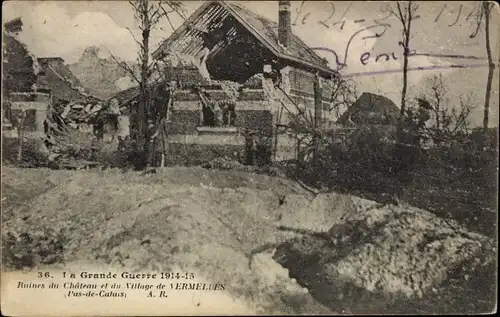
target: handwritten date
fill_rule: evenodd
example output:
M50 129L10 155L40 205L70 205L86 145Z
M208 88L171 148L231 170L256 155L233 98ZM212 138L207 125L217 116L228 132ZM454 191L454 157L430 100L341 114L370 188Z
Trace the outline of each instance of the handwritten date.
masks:
M383 15L383 18L365 19L345 19L352 9L353 3L352 1L345 10L341 11L336 8L334 1L329 1L328 6L323 16L314 17L311 11L307 9L307 4L318 5L312 1L301 1L299 6L295 11L295 17L293 21L293 26L301 25L305 25L309 23L316 23L323 26L328 29L337 27L342 32L346 26L346 23L351 23L357 25L371 21L375 24L384 27L383 31L377 34L381 37L385 32L387 27L391 27L392 25L389 19L396 18L394 4L382 4L379 10ZM434 19L430 18L435 23L446 20L445 25L449 27L460 26L465 22L474 21L480 18L481 14L480 10L477 6L473 6L467 15L463 14L465 10L463 4L450 8L447 4L443 4L437 12ZM421 18L417 8L413 15L412 20L417 20ZM474 31L470 38L477 36L477 31ZM459 22L463 16L463 21Z

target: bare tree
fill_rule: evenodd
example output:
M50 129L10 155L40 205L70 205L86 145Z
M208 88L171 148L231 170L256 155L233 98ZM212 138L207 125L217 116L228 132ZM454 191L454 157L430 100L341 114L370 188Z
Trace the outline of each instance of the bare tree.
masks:
M446 98L447 92L447 87L445 86L443 78L441 73L432 76L429 80L429 84L431 92L431 97L430 95L431 103L431 109L434 115L435 125L436 134L440 133L444 124L446 113L445 107L447 102ZM436 139L440 136L436 135Z
M441 73L434 75L426 80L426 84L420 95L417 99L421 108L426 109L429 113L430 121L426 129L436 144L440 143L455 136L459 133L467 132L469 125L468 120L473 109L473 98L471 94L467 95L461 95L458 106L450 104L450 100L448 97L448 90L447 85Z
M158 82L162 80L160 62L158 61L150 61L150 42L151 32L158 27L162 19L166 19L173 29L170 14L177 14L184 19L185 17L182 2L173 0L163 1L150 1L146 0L132 1L128 1L133 10L134 18L141 33L141 39L135 37L133 32L129 29L138 47L138 71L125 62L118 60L115 56L111 54L112 58L124 69L125 69L138 84L138 99L136 104L137 110L135 121L137 125L135 136L135 142L138 152L145 167L149 167L153 162L154 149L153 144L153 139L157 136L158 114L159 109L153 109L153 101Z
M394 8L390 9L392 14L401 22L402 28L401 41L399 41L399 45L403 47L403 84L401 98L401 103L400 116L403 117L405 113L406 103L407 85L408 62L408 58L410 50L410 45L411 31L412 21L415 17L419 6L411 1L404 3L401 1L397 1Z
M330 104L327 111L336 118L339 118L342 112L346 110L349 107L358 99L358 95L355 82L351 80L346 80L339 77L328 82L325 88L331 90L331 93L329 99Z
M487 133L489 121L489 112L491 93L493 77L494 73L495 65L493 61L492 53L490 44L490 20L491 10L494 4L487 1L483 1L483 2L479 4L477 9L475 31L470 36L471 38L475 37L481 28L484 17L485 39L485 44L488 61L489 68L486 87L484 107L483 126L483 132Z

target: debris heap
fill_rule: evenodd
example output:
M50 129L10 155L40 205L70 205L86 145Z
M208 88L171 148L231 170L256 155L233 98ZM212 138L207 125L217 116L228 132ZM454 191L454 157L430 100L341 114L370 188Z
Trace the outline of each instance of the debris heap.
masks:
M98 142L103 133L102 129L106 122L110 122L118 116L120 112L116 102L110 102L106 103L87 95L86 97L75 101L68 101L62 100L57 102L50 106L48 110L44 128L45 132L45 137L44 141L51 154L49 160L66 161L91 160L98 149Z

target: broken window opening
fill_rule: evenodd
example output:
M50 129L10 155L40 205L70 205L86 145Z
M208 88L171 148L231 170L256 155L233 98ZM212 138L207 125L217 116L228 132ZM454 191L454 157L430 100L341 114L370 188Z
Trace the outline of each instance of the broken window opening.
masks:
M219 102L211 101L202 106L202 126L217 127L234 127L236 121L235 104L230 102L224 102L226 101Z
M202 108L202 126L216 127L217 125L217 120L216 115L217 117L217 111L214 106L216 106L214 102L209 102L211 103L204 104Z
M234 127L236 122L235 104L231 102L224 101L218 102L214 101L210 101L203 104L202 109L202 120L201 125L211 127Z
M37 111L34 109L29 109L25 110L25 114L26 113L23 124L23 127L25 131L29 131L31 132L36 130L36 124L37 126L36 119L36 115Z
M222 126L227 127L231 126L235 126L236 113L235 112L235 104L231 102L221 102L222 114Z

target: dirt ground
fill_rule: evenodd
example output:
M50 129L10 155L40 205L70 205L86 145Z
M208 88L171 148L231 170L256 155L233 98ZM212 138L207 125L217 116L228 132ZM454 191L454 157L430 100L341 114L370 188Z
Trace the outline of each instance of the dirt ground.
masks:
M144 175L138 172L123 172L118 170L94 171L54 171L46 169L17 169L3 166L2 171L2 233L37 232L47 227L57 230L65 230L66 240L64 244L63 261L68 264L88 261L105 266L121 267L139 271L151 270L168 271L175 268L195 272L199 278L215 283L225 283L228 294L232 299L242 302L255 313L276 314L309 314L332 313L334 308L320 303L283 268L272 259L274 249L285 242L298 237L298 233L279 228L290 227L324 233L347 215L352 215L375 204L371 201L333 193L315 197L292 181L276 177L232 171L216 171L199 168L168 168L157 170L157 173Z
M134 270L157 270L166 272L178 266L184 271L196 272L197 278L226 284L232 298L243 302L255 312L264 313L324 313L329 311L289 278L287 271L270 259L272 255L265 252L250 257L253 249L265 244L285 241L291 234L276 230L275 223L278 216L279 196L301 193L301 188L288 181L265 176L225 171L211 171L199 168L186 168L164 169L155 174L147 175L131 172L123 173L119 171L54 171L42 169L15 169L3 167L2 175L3 193L3 212L2 232L16 232L35 231L42 227L63 228L67 230L67 240L64 250L64 261L69 264L81 261L91 261L107 266L121 266Z

